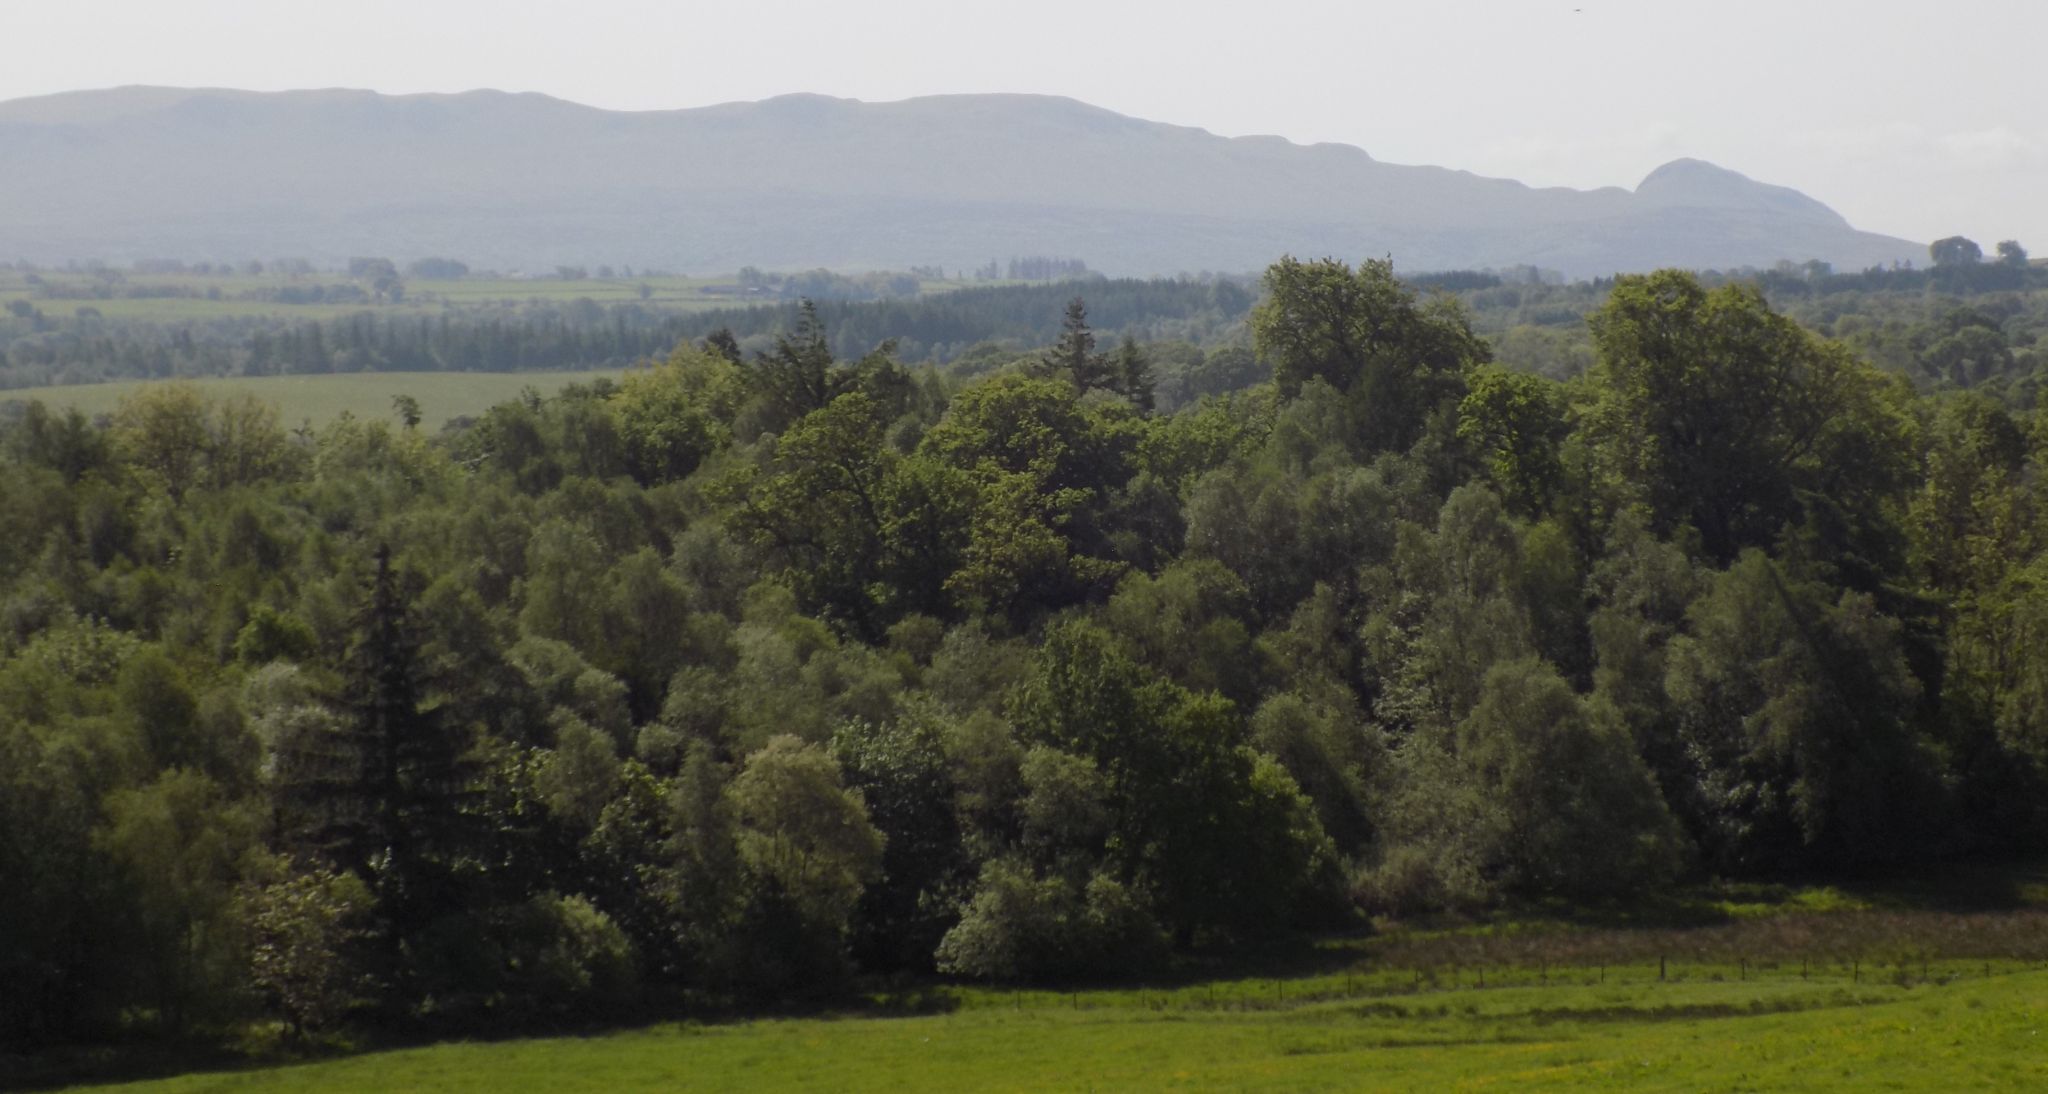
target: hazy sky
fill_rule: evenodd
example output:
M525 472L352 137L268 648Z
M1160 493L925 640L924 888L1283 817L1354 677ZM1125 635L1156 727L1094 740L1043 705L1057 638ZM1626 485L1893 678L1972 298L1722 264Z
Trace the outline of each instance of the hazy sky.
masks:
M874 101L950 92L1017 91L1067 95L1131 115L1235 134L1354 143L1383 161L1438 164L1540 184L1632 186L1659 162L1690 155L1812 194L1863 228L1924 240L1962 232L1985 245L2011 237L2048 256L2048 84L2039 53L2048 36L2048 0L1563 0L1122 3L1109 0L523 0L0 0L0 99L133 83L271 89L347 86L394 93L492 88L534 91L612 109L672 109L807 90Z

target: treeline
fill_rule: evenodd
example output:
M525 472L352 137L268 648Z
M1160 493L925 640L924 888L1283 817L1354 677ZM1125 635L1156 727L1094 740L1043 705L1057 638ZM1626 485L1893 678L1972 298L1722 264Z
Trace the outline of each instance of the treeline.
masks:
M765 349L791 326L792 308L754 305L680 313L637 303L606 306L583 299L564 303L453 310L438 316L385 315L371 310L323 323L264 316L167 323L109 319L89 306L53 316L25 301L0 317L0 389L112 380L375 371L510 371L614 368L665 355L677 342L728 329L751 350ZM964 289L911 298L867 302L816 298L836 353L853 357L890 338L903 359L948 362L979 345L1016 351L1049 344L1058 334L1060 309L1076 288L1055 284ZM1231 282L1124 280L1086 283L1090 302L1104 330L1138 337L1210 343L1230 337L1253 302L1250 290ZM814 275L797 275L789 284L818 289Z
M1102 279L1078 282L973 288L936 292L913 298L873 302L815 301L833 353L853 358L888 340L900 358L949 363L983 345L1015 352L1048 345L1058 336L1063 305L1077 292L1085 295L1093 325L1105 334L1134 336L1142 341L1182 340L1206 345L1227 336L1244 319L1255 300L1254 288L1226 279ZM684 318L681 329L686 336L699 339L720 328L757 343L789 329L788 310L734 308L697 312Z
M1632 899L1686 878L1896 868L1967 853L2039 851L2048 835L2048 523L2038 502L2048 427L1974 391L1929 396L1774 312L1755 289L1669 272L1617 280L1590 324L1595 366L1569 383L1500 367L1455 300L1418 300L1384 264L1281 261L1248 321L1270 381L1163 414L1152 346L1096 343L1091 302L1069 301L1050 348L973 379L835 351L819 308L752 355L727 336L680 347L659 369L496 407L467 429L430 440L411 426L351 419L293 434L265 407L164 386L134 398L105 426L35 410L6 430L0 542L0 1033L30 1045L148 1030L215 1037L261 1017L302 1035L356 1021L429 1032L829 996L867 975L926 974L1036 982L1131 975L1196 952L1401 913L1527 898L1585 903Z
M108 320L88 308L71 317L55 318L36 313L0 318L0 388L127 379L164 379L376 371L512 371L617 368L664 354L691 328L679 316L635 304L602 306L586 299L567 303L457 312L432 317L389 315L368 311L322 323L260 315L173 323Z

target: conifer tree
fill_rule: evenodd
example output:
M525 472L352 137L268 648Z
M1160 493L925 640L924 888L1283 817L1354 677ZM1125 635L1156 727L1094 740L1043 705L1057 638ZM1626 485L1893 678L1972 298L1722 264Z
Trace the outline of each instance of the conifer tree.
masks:
M1077 393L1084 394L1091 389L1114 389L1109 359L1095 351L1096 339L1087 322L1085 301L1077 296L1068 303L1063 320L1061 335L1053 347L1041 358L1040 367L1045 374L1064 377L1072 383Z
M1154 407L1155 384L1150 363L1145 353L1132 336L1126 334L1109 362L1109 379L1113 390L1122 395L1141 411L1149 413Z
M343 669L345 718L289 761L292 769L284 774L287 811L300 844L343 869L363 875L371 884L386 920L402 931L421 913L450 906L442 892L465 845L466 811L473 777L465 732L428 702L419 653L420 641L387 545L379 547L368 599L354 619L352 643Z

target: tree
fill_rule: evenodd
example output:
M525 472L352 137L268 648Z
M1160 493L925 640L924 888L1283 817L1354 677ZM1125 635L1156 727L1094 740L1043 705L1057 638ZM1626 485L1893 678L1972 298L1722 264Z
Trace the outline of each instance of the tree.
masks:
M1607 462L1606 487L1647 502L1662 533L1684 524L1696 530L1708 555L1725 562L1745 547L1765 545L1820 504L1842 512L1849 527L1871 527L1912 473L1913 427L1893 383L1834 343L1820 339L1770 308L1756 287L1732 284L1708 291L1689 273L1671 270L1619 279L1607 303L1590 319L1600 360L1594 377L1598 401L1589 411L1585 427Z
M752 468L742 468L724 484L727 495L739 504L733 523L775 551L790 582L807 608L848 624L869 638L879 637L882 627L876 602L884 567L885 529L891 515L886 506L885 486L902 457L882 443L886 422L875 403L864 392L849 392L791 425L777 443L770 475L755 476Z
M1508 505L1523 516L1545 513L1565 478L1561 450L1569 429L1561 386L1540 376L1489 366L1475 371L1467 396L1460 402L1458 434L1483 460Z
M1108 633L1089 623L1065 622L1050 627L1038 656L1037 673L1012 706L1023 739L1084 758L1106 774L1113 804L1109 845L1116 880L1133 886L1184 946L1204 937L1237 937L1280 930L1312 908L1333 880L1334 854L1309 801L1278 764L1243 747L1244 729L1229 701L1213 695L1199 696L1145 673Z
M1460 758L1475 769L1481 787L1504 809L1503 857L1517 887L1584 897L1655 888L1675 875L1681 861L1682 837L1623 726L1612 711L1580 700L1551 666L1532 659L1498 662L1487 673L1477 704L1455 731Z
M1489 360L1490 352L1451 297L1422 306L1396 278L1390 261L1369 259L1356 270L1332 258L1305 263L1287 256L1266 271L1267 300L1253 311L1250 322L1259 356L1273 362L1275 380L1283 397L1294 398L1310 380L1320 380L1348 396L1359 452L1404 451L1423 434L1432 413L1464 395L1464 369Z
M1046 375L1062 377L1072 384L1076 394L1084 394L1091 390L1110 389L1116 374L1108 358L1095 351L1096 339L1087 322L1086 304L1083 298L1076 296L1067 304L1058 341L1040 358L1040 371Z
M468 275L470 271L466 263L455 259L436 257L418 259L408 265L407 271L414 277L426 280L458 280Z
M2021 269L2027 268L2029 264L2029 256L2027 250L2016 240L2007 240L1997 243L1996 250L2000 264Z
M329 1029L363 1000L371 987L358 967L355 949L364 937L370 913L370 894L359 878L351 874L316 868L292 871L246 886L239 897L240 913L250 939L250 985L286 1023L288 1032L296 1039Z
M855 921L855 952L865 967L928 969L936 946L953 922L955 891L963 885L969 865L962 844L953 780L944 749L944 721L931 705L922 705L890 726L855 720L842 726L830 743L850 788L859 793L874 825L885 838L879 878L864 890Z
M680 346L661 367L627 373L607 402L618 421L628 474L645 486L687 477L705 459L731 442L731 422L745 391L743 373L736 363L738 348L734 343L729 357L721 350Z
M197 772L173 770L147 786L113 793L107 803L107 822L94 842L120 866L129 884L128 898L140 937L140 959L132 966L142 992L168 1030L181 1034L196 1020L221 1018L230 1013L242 980L233 901L241 861L256 845L256 819L224 796L216 783Z
M429 702L419 657L420 640L387 545L379 547L368 596L355 617L352 642L344 669L344 724L304 744L308 753L287 759L286 809L302 842L337 866L366 878L376 894L380 913L401 933L462 903L450 888L459 857L471 847L466 812L474 775L465 728Z
M1953 236L1934 241L1929 248L1930 256L1935 266L1944 267L1976 265L1982 258L1982 248L1973 241L1961 236Z
M150 386L122 401L114 416L113 441L116 451L152 485L160 487L175 501L196 484L212 447L208 402L197 388L187 383Z
M778 337L773 350L757 357L745 374L749 385L765 403L767 413L762 424L768 431L780 431L813 411L822 409L853 385L855 378L850 370L837 367L825 331L813 302L807 297L800 301L795 327L790 333ZM722 349L714 344L711 351L722 353Z
M1141 411L1149 413L1154 407L1155 384L1150 363L1145 352L1131 335L1125 335L1109 362L1109 388L1127 399Z
M872 824L861 793L845 788L840 767L825 750L788 735L778 736L749 758L726 792L737 824L737 848L752 883L753 959L763 967L761 988L787 990L806 981L829 980L843 970L854 912L866 886L879 878L887 839Z
M1909 718L1922 690L1905 661L1898 622L1879 613L1869 595L1845 592L1836 597L1818 583L1789 581L1776 562L1751 549L1715 579L1687 612L1687 633L1672 642L1665 679L1692 774L1692 791L1674 802L1710 863L1720 868L1761 869L1884 861L1911 851L1936 800L1929 776L1936 768L1913 733Z

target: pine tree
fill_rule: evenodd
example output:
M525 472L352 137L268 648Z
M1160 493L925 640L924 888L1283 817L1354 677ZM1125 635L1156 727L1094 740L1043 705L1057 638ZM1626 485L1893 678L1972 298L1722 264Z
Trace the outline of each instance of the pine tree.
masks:
M1142 411L1149 413L1154 407L1155 384L1150 365L1144 352L1133 337L1126 335L1109 363L1110 381L1114 390Z
M319 735L300 755L289 758L290 769L284 773L285 809L299 844L339 867L362 875L372 886L385 919L402 931L441 905L455 864L469 844L467 815L474 774L465 733L427 702L420 666L419 638L386 546L380 546L368 598L354 620L352 644L344 668L344 716L332 731Z
M1087 322L1085 301L1077 295L1067 305L1058 342L1041 359L1040 366L1044 374L1067 377L1079 395L1097 389L1114 389L1110 363L1104 355L1095 352L1096 339Z

